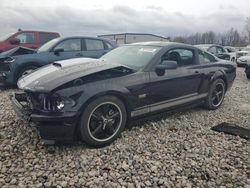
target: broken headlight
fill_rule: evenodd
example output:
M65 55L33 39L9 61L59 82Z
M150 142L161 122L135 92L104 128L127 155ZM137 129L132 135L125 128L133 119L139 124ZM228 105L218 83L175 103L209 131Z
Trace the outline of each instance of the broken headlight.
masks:
M64 97L57 95L52 95L40 94L38 98L40 102L40 107L41 105L42 110L47 111L62 111L66 106L73 107L75 105L75 101L74 100L70 98Z
M7 63L11 63L15 61L15 58L11 57L8 57L2 62Z

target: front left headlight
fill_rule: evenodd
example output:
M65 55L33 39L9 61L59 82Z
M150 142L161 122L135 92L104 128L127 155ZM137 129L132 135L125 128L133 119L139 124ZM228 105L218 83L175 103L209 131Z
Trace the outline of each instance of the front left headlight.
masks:
M59 112L60 111L66 106L72 107L76 105L74 104L76 104L74 100L70 98L57 96L56 99L55 106L56 104L56 108Z
M11 57L8 57L2 62L7 63L11 63L15 61L15 58Z
M41 109L45 111L54 111L54 112L58 111L62 111L64 108L69 107L69 108L75 106L75 104L76 104L74 100L70 98L64 97L57 95L40 94L38 98L39 98Z
M64 100L57 100L56 103L56 109L60 111L65 107L65 103Z

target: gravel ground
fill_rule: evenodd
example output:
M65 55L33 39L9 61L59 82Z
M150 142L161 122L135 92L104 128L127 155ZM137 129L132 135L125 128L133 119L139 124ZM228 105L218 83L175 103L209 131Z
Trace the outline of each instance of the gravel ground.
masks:
M178 187L235 187L250 188L250 142L235 136L227 135L210 130L211 127L223 122L235 123L246 128L250 128L250 82L246 78L242 68L237 71L237 78L231 90L227 94L223 106L215 111L208 111L198 108L168 115L163 115L146 120L132 123L131 128L124 131L121 137L111 145L100 149L92 149L81 143L76 143L70 146L54 146L46 147L42 146L36 133L26 122L20 119L15 115L8 97L13 90L0 91L0 187Z

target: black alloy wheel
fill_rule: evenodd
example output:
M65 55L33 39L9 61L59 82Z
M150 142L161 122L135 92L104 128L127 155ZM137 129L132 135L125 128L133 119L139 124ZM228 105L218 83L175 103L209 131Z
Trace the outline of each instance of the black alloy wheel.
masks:
M84 111L80 125L81 139L91 146L98 147L103 146L109 144L115 140L120 134L124 128L126 123L126 110L124 104L117 98L113 96L104 96L90 103Z
M222 103L224 96L225 88L224 84L219 82L219 83L216 84L214 89L212 93L212 98L211 98L213 106L217 107L218 106Z
M224 80L220 79L215 80L211 85L209 90L208 95L205 102L205 107L210 110L214 110L220 107L223 102L225 95L226 90L226 86Z
M111 102L104 102L99 105L92 111L88 120L88 129L90 136L94 139L98 141L102 141L102 142L110 139L114 136L119 129L121 125L122 115L120 108L115 104Z

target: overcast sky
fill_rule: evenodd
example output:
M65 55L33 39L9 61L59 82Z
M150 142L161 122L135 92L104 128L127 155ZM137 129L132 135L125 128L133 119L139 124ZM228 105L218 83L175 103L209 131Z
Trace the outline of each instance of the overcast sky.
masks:
M224 32L232 27L236 28L243 32L246 17L250 15L250 5L249 0L140 0L128 0L124 1L112 0L99 1L95 0L88 1L84 0L0 0L0 35L15 31L19 28L26 29L34 29L54 31L59 31L63 36L76 35L85 35L94 36L100 34L104 34L126 32L138 32L158 34L164 36L169 36L184 35L197 32L202 32L210 30L220 33Z

